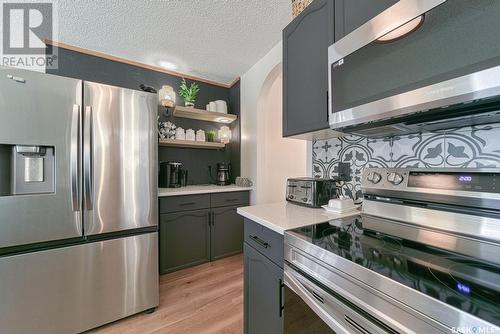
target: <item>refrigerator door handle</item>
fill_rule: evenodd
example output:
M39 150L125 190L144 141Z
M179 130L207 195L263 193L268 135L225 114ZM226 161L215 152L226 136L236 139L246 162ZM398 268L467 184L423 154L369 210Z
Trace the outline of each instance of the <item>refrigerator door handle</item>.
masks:
M81 156L80 158L81 127L80 105L74 104L72 112L71 129L70 157L70 182L71 192L72 208L74 212L78 212L81 210L80 189L79 177Z
M84 147L83 151L84 155L84 173L85 209L90 211L93 210L93 179L92 170L93 142L92 134L93 136L92 121L92 107L88 105L85 109L84 126Z

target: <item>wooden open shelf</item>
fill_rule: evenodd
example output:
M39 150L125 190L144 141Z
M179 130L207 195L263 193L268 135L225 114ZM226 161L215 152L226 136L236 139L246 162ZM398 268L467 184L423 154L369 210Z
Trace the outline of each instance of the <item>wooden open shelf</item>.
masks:
M216 150L223 149L225 148L225 144L217 142L201 142L195 141L179 140L165 139L161 139L163 140L159 140L159 145L162 146L174 147L183 148L192 148L211 149Z
M200 120L221 123L225 124L229 124L236 120L237 116L232 114L228 114L216 112L211 112L204 110L179 106L176 106L173 113L174 117L179 117Z

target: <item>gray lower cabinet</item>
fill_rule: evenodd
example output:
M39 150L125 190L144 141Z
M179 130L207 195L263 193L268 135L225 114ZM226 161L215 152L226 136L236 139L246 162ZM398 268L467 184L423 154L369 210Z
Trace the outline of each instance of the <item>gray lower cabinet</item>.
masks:
M284 236L269 229L249 219L245 219L244 224L244 322L245 334L279 334L283 333L283 308L284 302L283 265L284 257L283 253L284 243Z
M160 215L160 274L163 274L210 261L210 219L209 221L210 210L206 209L197 210Z
M243 218L237 214L237 208L248 205L249 191L227 193L177 196L160 198L159 271L164 274L210 261L241 253L243 249Z
M231 207L224 207L212 209L211 243L211 259L215 260L236 254L241 253L243 249L243 218L237 214L237 206Z
M334 0L315 0L283 30L283 136L286 137L325 129L329 127L328 114L328 46L334 42Z
M279 334L283 332L283 269L269 259L251 246L246 243L244 245L244 307L245 311L244 318L244 324L245 334Z

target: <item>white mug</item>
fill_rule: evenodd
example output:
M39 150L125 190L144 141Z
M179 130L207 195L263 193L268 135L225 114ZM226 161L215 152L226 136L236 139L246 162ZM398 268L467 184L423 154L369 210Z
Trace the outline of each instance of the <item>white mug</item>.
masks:
M228 110L226 101L221 100L217 100L216 102L215 100L216 110L217 112L224 113L228 113Z
M216 103L212 101L213 102L209 102L209 111L214 112L218 111L217 110Z

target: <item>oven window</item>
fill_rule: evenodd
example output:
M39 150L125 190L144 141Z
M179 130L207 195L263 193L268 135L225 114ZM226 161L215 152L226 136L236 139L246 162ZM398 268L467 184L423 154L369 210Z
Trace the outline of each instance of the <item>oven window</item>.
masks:
M391 96L500 65L500 43L497 43L500 26L500 1L461 1L449 0L425 14L425 21L419 29L399 40L384 44L374 42L345 57L342 66L332 66L332 106L334 112L338 112Z
M289 288L285 285L285 300L284 323L284 332L287 334L298 334L311 333L320 334L335 333L331 328L327 326L319 316L313 311L309 307L302 299Z

